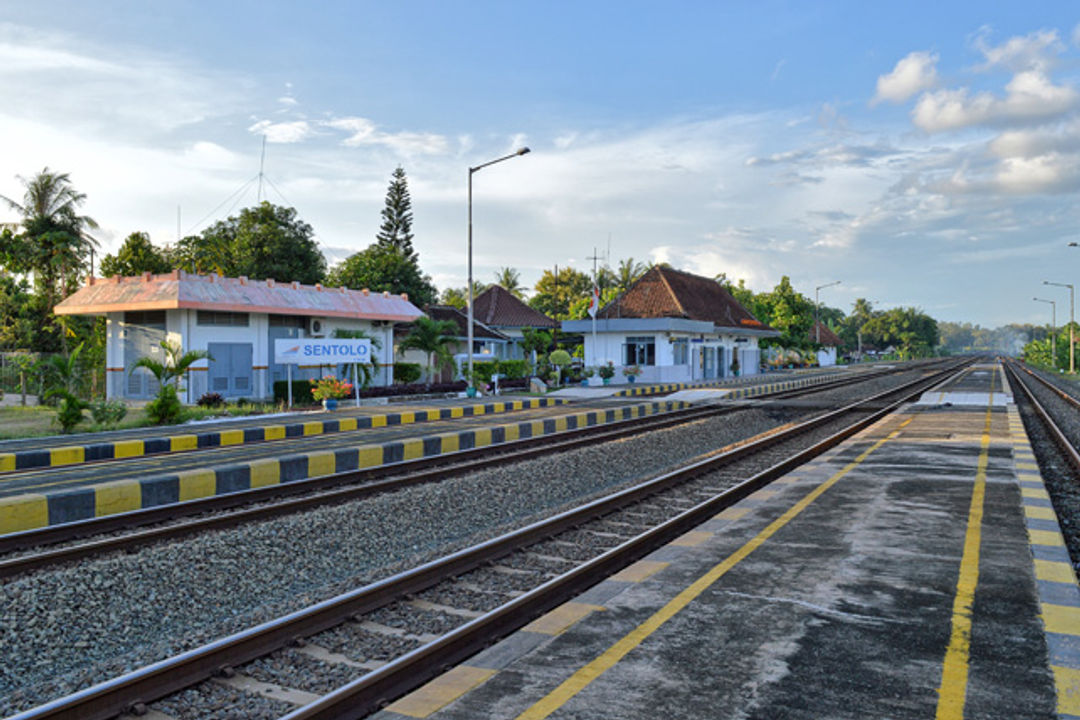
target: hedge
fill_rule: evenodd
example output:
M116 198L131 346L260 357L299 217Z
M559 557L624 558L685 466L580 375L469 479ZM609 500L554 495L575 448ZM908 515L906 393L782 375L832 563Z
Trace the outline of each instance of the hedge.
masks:
M293 404L310 405L316 404L312 394L312 387L308 380L292 380L292 388ZM278 380L273 383L274 402L288 402L288 380Z
M422 369L420 364L416 363L394 362L393 367L393 382L403 384L411 384L419 380L422 374Z

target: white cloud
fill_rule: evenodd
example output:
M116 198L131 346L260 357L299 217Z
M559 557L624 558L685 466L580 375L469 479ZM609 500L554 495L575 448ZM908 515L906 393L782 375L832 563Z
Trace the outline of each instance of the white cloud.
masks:
M1080 24L1076 25L1072 32L1072 41L1075 46L1080 47Z
M342 117L325 122L325 126L351 133L341 144L351 147L372 146L383 146L403 155L436 155L446 153L450 146L445 136L433 133L404 132L390 133L379 131L375 123L364 117Z
M975 37L975 46L984 56L986 60L983 69L1001 67L1017 73L1030 70L1047 71L1052 67L1055 56L1064 50L1056 30L1042 30L1023 36L1012 37L997 47L988 44L986 37L989 32L985 30Z
M1077 107L1080 96L1072 87L1054 84L1040 70L1018 72L1007 85L1005 97L999 98L988 92L972 94L965 88L954 90L945 89L923 94L912 112L913 123L927 132L939 132L983 125L1042 122L1060 117Z
M912 52L898 62L890 74L878 76L877 91L870 104L874 104L884 101L899 103L904 102L918 93L934 87L937 82L936 64L939 56L928 52Z
M254 134L265 136L268 142L273 143L286 144L302 142L312 136L314 132L309 123L303 120L277 123L267 120L262 120L250 126L247 130Z
M294 97L288 96L282 96L277 99L278 103L288 107L292 107L298 105L298 101Z

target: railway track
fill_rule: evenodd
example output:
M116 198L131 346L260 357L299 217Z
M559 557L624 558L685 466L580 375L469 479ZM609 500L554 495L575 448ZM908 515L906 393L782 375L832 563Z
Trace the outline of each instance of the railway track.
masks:
M1004 367L1012 385L1016 391L1015 397L1055 511L1074 567L1080 567L1080 450L1080 400L1040 374L1012 361L1005 361Z
M0 536L0 579L114 551L130 551L150 544L277 517L475 472L489 467L567 451L590 444L605 442L760 406L764 403L804 397L882 377L876 373L771 394L750 402L727 405L701 406L638 418L386 465L369 469L307 479L175 504ZM801 409L806 412L828 407L828 402L808 401Z
M214 689L244 680L248 688L288 685L293 705L241 710L233 717L342 718L361 717L575 595L869 425L955 372L957 364L938 372L693 463L582 506L229 637L15 716L19 720L54 718L104 719L149 707L176 717L203 715L189 696L214 698ZM354 648L372 639L396 637L399 652L360 658ZM339 680L352 675L338 689L326 692L326 678ZM195 685L185 695L165 697Z

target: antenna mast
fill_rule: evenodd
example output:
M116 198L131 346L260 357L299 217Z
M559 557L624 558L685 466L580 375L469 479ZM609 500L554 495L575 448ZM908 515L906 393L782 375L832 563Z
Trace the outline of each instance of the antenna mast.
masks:
M260 161L260 167L258 179L257 203L261 204L262 200L262 196L264 172L266 141L266 136L264 133L263 137Z

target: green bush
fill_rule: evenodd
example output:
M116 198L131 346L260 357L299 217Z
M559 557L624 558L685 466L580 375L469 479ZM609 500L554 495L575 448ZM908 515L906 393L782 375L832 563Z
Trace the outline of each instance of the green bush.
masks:
M116 425L123 420L127 413L127 409L123 402L118 400L107 401L103 400L99 400L90 405L91 415L95 423L104 427L111 427Z
M523 359L518 360L503 360L498 363L500 367L499 371L507 379L518 379L525 378L529 372L529 362Z
M181 416L183 408L178 396L176 387L172 384L161 385L156 397L145 406L147 417L157 425L176 423Z
M312 387L308 380L292 380L292 386L293 404L307 405L316 404L312 394ZM286 402L288 399L288 381L284 380L274 381L273 388L275 402Z
M418 363L395 362L393 365L393 383L408 384L417 382L423 374L422 366Z

